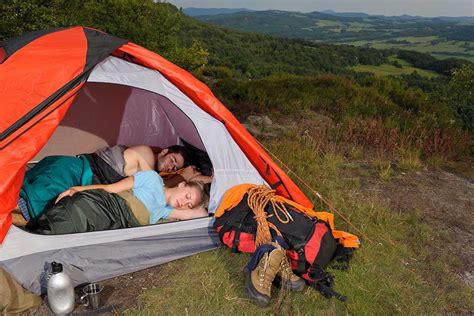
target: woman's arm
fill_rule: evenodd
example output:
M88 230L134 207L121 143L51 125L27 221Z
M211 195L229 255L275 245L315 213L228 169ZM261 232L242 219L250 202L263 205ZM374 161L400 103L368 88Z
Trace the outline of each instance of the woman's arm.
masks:
M208 216L208 212L205 208L199 207L201 208L197 208L188 210L181 210L173 209L171 213L168 216L169 219L185 220L190 219L202 217L206 217Z
M202 174L195 166L190 165L190 166L184 168L179 171L178 170L178 175L182 176L186 181L200 181L204 183L211 183L212 179L212 177L203 175Z
M131 189L133 188L134 183L134 179L133 175L123 179L115 183L109 184L100 184L84 186L76 186L69 189L60 194L55 202L56 203L61 199L66 196L71 196L77 192L81 191L97 189L102 189L108 192L112 193L116 193Z

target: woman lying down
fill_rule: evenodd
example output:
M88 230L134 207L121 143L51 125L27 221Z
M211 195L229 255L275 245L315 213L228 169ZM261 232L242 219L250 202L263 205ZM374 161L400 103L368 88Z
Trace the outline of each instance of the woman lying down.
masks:
M138 172L116 183L72 187L59 195L57 199L56 204L43 213L36 223L30 223L26 227L34 232L44 234L63 234L95 231L124 228L153 224L162 219L174 219L181 220L209 216L206 209L209 198L209 192L203 183L198 181L181 182L175 187L168 188L164 186L163 180L157 172L149 170Z

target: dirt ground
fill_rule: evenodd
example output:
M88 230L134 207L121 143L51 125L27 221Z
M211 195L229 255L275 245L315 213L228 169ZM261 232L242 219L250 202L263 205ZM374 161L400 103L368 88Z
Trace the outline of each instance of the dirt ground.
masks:
M470 286L474 288L474 240L473 236L474 228L474 173L471 164L460 169L459 167L413 172L397 172L397 175L388 181L372 177L361 177L361 187L358 193L361 197L375 195L386 200L392 210L398 212L415 212L427 223L441 230L453 232L454 239L440 241L438 247L442 247L450 253L460 258L462 265L456 272L463 281ZM145 290L155 287L159 287L163 279L158 277L164 268L159 266L101 282L105 287L101 297L103 308L93 312L89 311L78 302L74 315L86 315L115 314L130 308L138 307L138 298ZM34 311L29 315L52 315L47 306L43 304L39 309Z
M447 170L426 170L415 172L399 173L393 178L388 181L375 178L362 178L361 188L358 193L366 196L375 194L388 202L391 210L397 212L409 212L418 214L423 221L436 229L450 233L454 238L435 241L429 246L437 248L458 257L462 263L460 268L455 271L464 282L474 288L474 179L472 166L456 166L456 168L444 168Z
M148 289L159 287L163 279L158 277L160 273L164 268L161 265L156 267L144 270L100 282L104 287L100 297L100 303L101 307L97 310L91 311L81 304L79 298L82 294L80 289L76 289L76 307L72 315L102 315L106 314L111 315L118 314L128 309L138 307L138 296ZM35 310L30 312L29 315L33 316L48 316L53 314L47 305L47 299L45 298L42 306Z

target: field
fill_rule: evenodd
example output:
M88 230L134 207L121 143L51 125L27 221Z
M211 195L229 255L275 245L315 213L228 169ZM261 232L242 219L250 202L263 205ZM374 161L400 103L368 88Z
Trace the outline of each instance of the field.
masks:
M396 76L406 74L410 74L416 71L420 75L427 77L435 77L439 75L435 72L414 67L409 63L404 60L397 58L394 56L390 56L389 59L392 62L397 62L403 67L401 68L397 67L391 64L383 64L379 66L369 65L358 65L350 68L353 70L359 72L369 72L374 74L378 76L387 76L391 75Z
M428 53L440 59L455 58L465 59L474 62L474 42L463 41L443 40L436 36L426 36L424 37L395 37L390 40L370 40L343 42L347 44L358 46L363 46L381 49L398 48L396 49L412 50L425 53Z

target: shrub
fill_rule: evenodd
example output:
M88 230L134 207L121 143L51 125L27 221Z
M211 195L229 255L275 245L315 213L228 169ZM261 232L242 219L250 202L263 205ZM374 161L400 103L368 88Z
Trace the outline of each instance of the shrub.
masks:
M398 166L401 170L408 171L416 171L422 169L423 165L420 158L421 154L419 149L401 149L401 157L399 161Z

